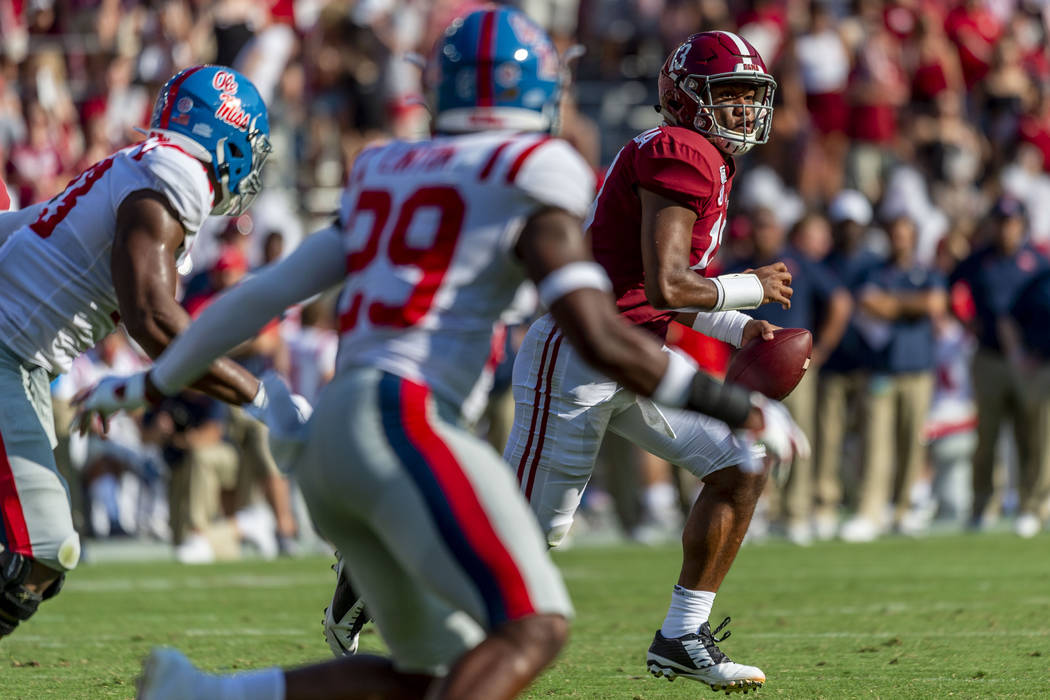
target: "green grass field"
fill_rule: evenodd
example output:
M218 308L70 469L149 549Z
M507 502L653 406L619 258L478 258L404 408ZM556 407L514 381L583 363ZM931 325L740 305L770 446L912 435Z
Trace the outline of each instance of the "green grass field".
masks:
M758 697L805 698L1050 698L1050 537L1024 541L1004 534L919 540L891 539L869 545L824 544L805 549L777 543L745 547L717 600L714 618L732 615L733 637L722 646L733 658L764 668L769 681ZM84 566L70 578L65 591L14 636L0 643L0 697L7 699L131 698L141 659L154 644L176 645L206 669L243 669L328 658L319 623L332 581L327 559L315 558L271 562L251 561L190 568L167 563ZM714 697L708 688L680 679L670 683L646 675L643 654L662 619L678 565L677 548L616 547L572 550L556 554L578 609L571 645L525 697L610 698L640 699ZM364 646L379 649L378 636L370 630Z

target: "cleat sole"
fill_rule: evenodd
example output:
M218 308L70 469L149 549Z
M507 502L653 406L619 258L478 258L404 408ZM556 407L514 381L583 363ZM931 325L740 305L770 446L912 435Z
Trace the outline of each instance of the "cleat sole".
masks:
M743 694L747 694L752 691L757 692L757 690L763 686L764 681L748 680L741 680L739 681L731 681L726 684L710 684L699 681L710 687L712 691L717 693L721 691L728 695L739 692ZM681 675L671 668L650 661L648 665L648 670L650 674L657 678L665 678L670 682ZM683 675L682 677L691 678Z

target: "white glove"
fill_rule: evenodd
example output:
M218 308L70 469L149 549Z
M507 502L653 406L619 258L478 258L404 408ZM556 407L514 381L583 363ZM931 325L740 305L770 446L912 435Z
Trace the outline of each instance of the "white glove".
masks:
M805 434L797 425L786 408L782 403L772 400L756 392L752 394L752 405L759 409L762 415L764 426L761 430L753 432L756 442L764 445L770 455L783 464L789 464L796 459L807 459L811 453L810 444Z
M243 406L248 413L268 426L269 430L269 446L275 461L283 471L288 471L305 443L308 432L307 425L313 409L302 395L292 394L282 378L276 372L270 371L260 377L260 386L259 393L251 403Z
M113 376L105 377L93 386L77 394L71 402L77 409L70 428L83 435L90 430L104 434L108 431L108 420L111 415L120 410L130 411L153 404L155 397L146 396L146 371L128 376Z

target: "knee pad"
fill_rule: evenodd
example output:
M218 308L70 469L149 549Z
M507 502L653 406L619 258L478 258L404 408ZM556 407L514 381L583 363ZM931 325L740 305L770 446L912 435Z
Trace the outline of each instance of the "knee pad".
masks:
M57 595L64 582L65 574L61 574L42 594L33 593L23 585L32 568L32 559L7 550L0 546L0 638L12 633L21 621L29 619L36 611L41 602Z

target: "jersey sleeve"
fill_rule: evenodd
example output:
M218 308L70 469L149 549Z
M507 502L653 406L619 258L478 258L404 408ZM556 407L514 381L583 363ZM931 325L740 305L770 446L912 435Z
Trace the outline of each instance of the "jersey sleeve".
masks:
M585 217L595 196L595 174L583 158L565 140L553 139L543 143L527 156L513 180L514 185L539 204L561 208L581 218Z
M722 184L716 168L709 161L709 157L692 145L676 138L673 134L663 130L636 148L634 162L638 187L651 191L699 213L705 207L706 203Z
M203 164L195 158L174 147L158 146L143 153L140 162L152 181L152 189L164 195L173 208L186 231L194 235L201 227L205 219L210 215L213 199L213 190Z

